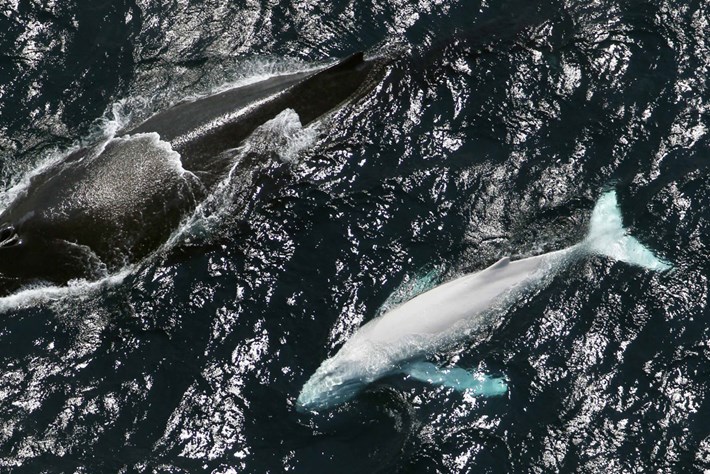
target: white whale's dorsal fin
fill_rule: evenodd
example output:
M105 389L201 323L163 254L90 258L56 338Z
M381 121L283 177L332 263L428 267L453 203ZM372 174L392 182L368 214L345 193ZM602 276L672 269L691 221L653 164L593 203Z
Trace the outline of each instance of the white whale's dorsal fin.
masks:
M510 263L510 257L507 256L502 258L488 268L489 269L497 269L502 268L506 266Z

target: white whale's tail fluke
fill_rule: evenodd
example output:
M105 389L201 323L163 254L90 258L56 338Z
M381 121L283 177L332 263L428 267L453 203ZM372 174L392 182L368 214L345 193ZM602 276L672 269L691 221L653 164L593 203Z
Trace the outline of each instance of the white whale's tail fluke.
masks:
M607 256L614 259L655 271L664 271L673 268L670 264L657 257L646 247L624 229L615 191L609 191L600 196L593 210L587 236L582 245L590 252Z
M410 364L403 368L403 372L416 380L436 385L448 387L460 391L466 391L476 396L497 396L505 394L507 390L507 385L504 379L492 377L481 373L471 373L462 368L456 367L441 369L429 362L416 362Z

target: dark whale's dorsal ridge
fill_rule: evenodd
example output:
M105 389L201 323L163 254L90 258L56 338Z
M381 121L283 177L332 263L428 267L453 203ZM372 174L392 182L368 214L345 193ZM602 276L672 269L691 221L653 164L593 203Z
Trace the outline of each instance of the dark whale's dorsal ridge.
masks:
M155 131L180 154L185 168L199 176L209 189L224 176L232 164L229 156L218 157L224 151L235 148L259 126L276 116L285 109L293 109L300 118L301 124L305 126L349 101L359 100L378 80L384 64L383 60L365 61L363 53L358 52L332 66L322 70L281 75L194 101L182 103L152 117L127 134Z
M320 69L277 76L210 96L180 103L152 117L120 136L73 152L58 163L32 177L25 192L15 198L0 215L0 294L7 294L27 284L40 281L62 284L77 278L95 280L141 260L165 243L183 220L228 173L233 164L231 154L225 152L238 147L254 130L286 109L295 110L304 126L348 103L359 100L382 79L387 62L381 59L365 60L362 53L356 53L332 66Z

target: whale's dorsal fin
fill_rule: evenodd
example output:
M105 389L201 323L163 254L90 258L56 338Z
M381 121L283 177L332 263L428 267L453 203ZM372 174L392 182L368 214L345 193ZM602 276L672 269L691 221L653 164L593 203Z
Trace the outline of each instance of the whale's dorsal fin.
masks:
M340 61L321 72L326 73L335 73L349 70L356 67L364 62L364 54L361 50Z
M502 258L488 268L491 269L497 269L502 268L506 266L510 263L510 257L507 256Z

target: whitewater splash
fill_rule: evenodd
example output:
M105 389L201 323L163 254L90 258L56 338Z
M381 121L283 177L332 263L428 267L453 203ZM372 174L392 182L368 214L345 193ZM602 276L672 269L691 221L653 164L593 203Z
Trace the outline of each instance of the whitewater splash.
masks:
M281 112L272 119L266 122L255 130L250 137L240 149L241 154L257 153L263 156L275 154L285 163L293 164L297 163L298 158L301 153L315 144L319 131L318 122L308 127L303 127L299 116L294 110L289 108Z
M96 294L108 288L119 286L128 276L134 273L135 267L127 267L115 273L93 281L83 280L71 280L66 286L46 285L39 284L29 286L17 292L5 297L0 297L0 312L5 312L34 306L45 303L59 301L68 298L84 297L90 295Z
M233 155L233 165L228 174L182 223L162 248L162 252L182 243L209 242L212 235L218 234L221 225L234 219L246 217L248 199L252 200L258 191L255 180L264 173L269 173L275 163L272 158L291 167L298 165L300 156L317 143L320 131L320 124L316 122L306 127L302 126L299 116L293 109L286 109L256 129L248 139L238 148L225 152Z

